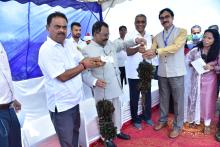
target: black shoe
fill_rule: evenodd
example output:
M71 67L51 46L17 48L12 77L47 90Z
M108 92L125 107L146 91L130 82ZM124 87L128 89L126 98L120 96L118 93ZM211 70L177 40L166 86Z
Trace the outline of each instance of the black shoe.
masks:
M121 132L122 133L117 134L117 137L124 140L130 140L131 137L128 135Z
M117 147L113 141L111 141L107 140L106 142L105 140L105 147Z
M216 141L220 142L220 129L219 127L215 135Z

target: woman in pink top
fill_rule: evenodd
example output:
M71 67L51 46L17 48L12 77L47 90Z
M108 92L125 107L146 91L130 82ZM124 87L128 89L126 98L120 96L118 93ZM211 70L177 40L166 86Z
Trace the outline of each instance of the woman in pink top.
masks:
M216 71L220 70L219 69L220 61L219 50L220 48L219 35L218 31L211 29L209 29L204 32L204 35L202 41L195 48L191 50L187 56L188 62L190 65L192 61L198 60L196 59L202 58L206 64L203 68L209 70L209 71L199 75L194 68L192 69L191 82L191 88L189 92L188 100L187 121L191 123L193 123L196 119L198 122L198 116L200 115L199 119L203 119L204 121L205 126L204 131L205 135L210 133L210 126L211 120L214 116L217 96L217 76ZM197 106L199 102L200 104L201 105Z

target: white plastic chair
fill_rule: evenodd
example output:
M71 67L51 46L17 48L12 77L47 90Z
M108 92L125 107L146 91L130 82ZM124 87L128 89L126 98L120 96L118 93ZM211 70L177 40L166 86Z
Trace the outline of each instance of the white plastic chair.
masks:
M35 78L26 80L13 82L14 87L15 97L20 102L22 106L21 110L18 115L18 118L21 124L22 127L24 123L40 118L42 116L49 114L48 107L47 109L46 102L46 94L45 89L43 85L44 81L44 78L42 77L38 77L40 78Z
M38 119L29 121L30 122L25 123L25 124L22 129L22 138L24 147L33 147L37 145L35 144L38 144L46 138L50 137L51 136L55 135L55 131L49 115L50 114L43 116Z
M97 122L98 115L97 114L96 106L94 98L88 98L80 103L80 110L81 122L79 138L79 144L83 147L89 147L89 144L95 141L100 138L99 130Z

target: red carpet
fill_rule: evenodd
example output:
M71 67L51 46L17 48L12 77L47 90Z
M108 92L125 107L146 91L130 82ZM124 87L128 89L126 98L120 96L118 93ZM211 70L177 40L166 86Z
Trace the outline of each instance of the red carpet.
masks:
M131 140L127 141L119 139L115 139L114 142L116 143L117 147L220 147L220 142L215 141L214 135L216 131L216 123L213 123L211 127L211 134L209 135L203 135L202 130L203 126L199 127L199 129L195 130L191 130L186 127L185 126L180 136L175 139L170 139L168 136L168 132L171 128L172 120L172 115L169 116L168 126L170 126L159 131L154 131L152 127L147 125L143 122L142 124L143 130L139 131L134 128L130 122L126 123L123 127L123 132L128 134L131 136ZM158 120L159 116L158 109L154 110L152 115L152 119L155 123ZM93 147L103 147L103 145L101 141L97 141L90 146Z

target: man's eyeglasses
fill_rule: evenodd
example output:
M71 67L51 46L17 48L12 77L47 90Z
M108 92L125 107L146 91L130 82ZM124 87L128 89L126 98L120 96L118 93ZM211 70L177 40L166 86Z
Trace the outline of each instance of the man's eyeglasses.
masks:
M158 18L161 20L169 19L171 16L169 15L167 15L163 17Z
M100 35L105 37L109 37L110 34L108 33L103 33L99 32L98 34L100 34Z

